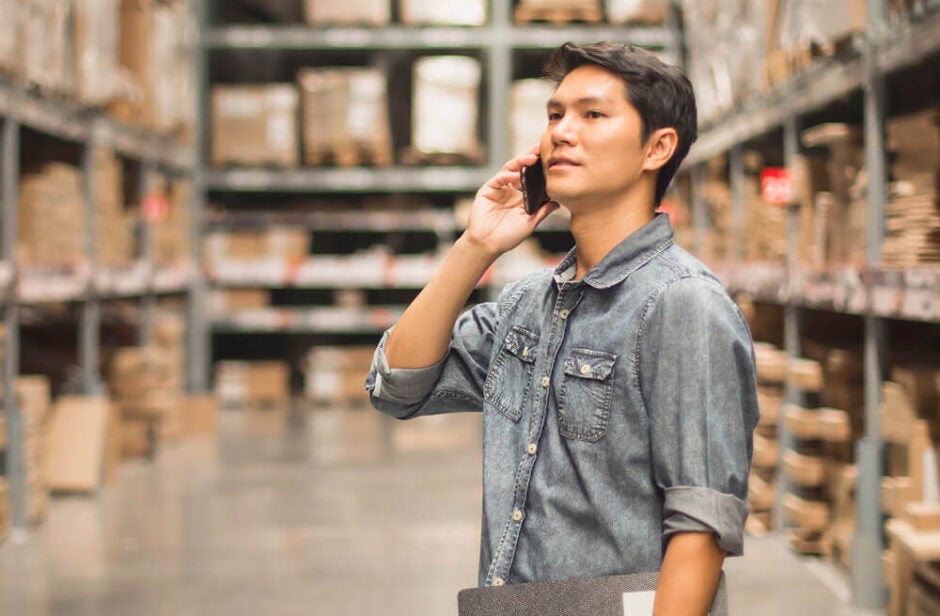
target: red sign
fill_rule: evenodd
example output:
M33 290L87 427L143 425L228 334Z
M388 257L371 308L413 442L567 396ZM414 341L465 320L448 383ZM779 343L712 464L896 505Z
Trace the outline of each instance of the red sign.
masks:
M164 221L168 218L169 210L169 203L165 195L158 193L152 193L144 197L142 207L145 220L151 223L155 223Z
M788 206L795 203L795 198L792 179L788 169L784 167L765 167L761 173L761 192L763 200L769 205L780 206Z

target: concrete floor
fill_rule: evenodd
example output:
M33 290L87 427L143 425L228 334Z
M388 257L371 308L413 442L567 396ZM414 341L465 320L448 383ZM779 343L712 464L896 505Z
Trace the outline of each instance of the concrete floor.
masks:
M223 411L219 439L187 441L164 446L155 462L125 462L115 483L94 498L56 497L46 522L35 530L16 533L0 547L0 615L168 616L173 615L435 616L456 614L456 591L475 584L480 516L480 465L478 416L429 417L415 422L395 422L370 411L268 411ZM850 616L873 614L848 608L847 579L832 567L811 559L797 559L774 537L748 540L746 557L728 560L727 567L732 614Z

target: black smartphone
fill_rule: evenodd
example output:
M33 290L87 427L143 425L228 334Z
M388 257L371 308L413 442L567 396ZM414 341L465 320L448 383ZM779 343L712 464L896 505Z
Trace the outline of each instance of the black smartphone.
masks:
M521 178L521 185L524 201L524 206L527 213L533 214L541 208L550 198L546 191L546 180L541 158L538 158L534 164L523 168L520 174Z

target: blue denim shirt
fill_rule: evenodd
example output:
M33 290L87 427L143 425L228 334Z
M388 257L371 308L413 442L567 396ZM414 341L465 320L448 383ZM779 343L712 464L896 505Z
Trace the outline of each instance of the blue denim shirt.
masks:
M622 242L580 280L574 280L575 254L573 250L554 272L547 270L506 287L496 302L477 305L458 318L447 356L435 366L419 369L389 369L384 353L387 332L380 343L366 384L375 407L398 418L459 411L483 411L483 516L479 584L490 585L660 570L666 537L681 530L714 532L721 547L732 555L741 555L753 430L759 417L752 343L747 323L714 274L674 242L668 217L660 215Z

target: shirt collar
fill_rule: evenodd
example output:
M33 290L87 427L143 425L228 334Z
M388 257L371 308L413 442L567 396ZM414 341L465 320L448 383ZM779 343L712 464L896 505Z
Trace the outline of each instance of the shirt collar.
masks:
M624 281L628 276L641 267L655 256L673 244L673 229L667 214L657 213L653 220L631 234L615 247L583 277L582 282L597 289L609 288ZM576 270L576 246L566 256L555 270L554 275L556 283L560 284L572 281Z

